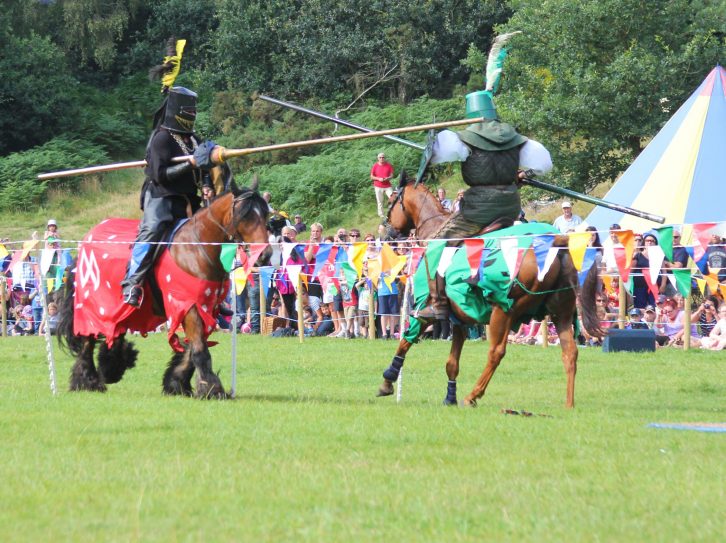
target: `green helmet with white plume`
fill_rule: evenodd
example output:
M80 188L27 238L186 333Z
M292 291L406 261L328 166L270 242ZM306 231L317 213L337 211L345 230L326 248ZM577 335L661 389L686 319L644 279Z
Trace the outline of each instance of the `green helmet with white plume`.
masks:
M496 37L489 53L486 70L485 89L471 93L466 96L466 118L484 117L487 121L470 125L467 129L459 132L460 139L469 145L482 150L493 151L510 149L526 142L527 138L517 133L515 129L508 124L499 122L493 98L499 87L504 59L507 52L506 44L511 37L522 32L517 31L501 35Z

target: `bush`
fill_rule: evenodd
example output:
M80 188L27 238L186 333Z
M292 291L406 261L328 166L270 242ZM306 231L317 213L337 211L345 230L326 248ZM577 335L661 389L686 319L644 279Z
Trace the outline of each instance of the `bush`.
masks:
M39 147L0 158L0 210L27 210L41 202L49 182L36 180L39 173L77 168L109 162L109 158L105 151L99 146L76 140L70 140L58 137ZM81 178L74 177L52 182L75 186Z

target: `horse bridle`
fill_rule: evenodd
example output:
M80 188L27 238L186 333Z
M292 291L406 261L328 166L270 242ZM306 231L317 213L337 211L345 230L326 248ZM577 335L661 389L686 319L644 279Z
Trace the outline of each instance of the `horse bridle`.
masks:
M394 199L389 205L389 206L386 218L386 222L388 225L389 230L393 229L390 224L390 215L396 203L400 203L401 210L405 212L403 196L404 191L407 185L401 185L397 191L396 197ZM417 231L421 229L427 222L437 217L433 214L422 221L417 227ZM402 232L395 231L400 235Z
M224 234L230 242L235 241L238 243L243 243L244 241L239 235L239 234L235 228L233 235L228 232L228 227L221 224L210 214L210 219ZM231 224L234 223L235 214L238 204L241 204L245 200L251 198L255 191L247 191L234 197L231 212L232 219Z

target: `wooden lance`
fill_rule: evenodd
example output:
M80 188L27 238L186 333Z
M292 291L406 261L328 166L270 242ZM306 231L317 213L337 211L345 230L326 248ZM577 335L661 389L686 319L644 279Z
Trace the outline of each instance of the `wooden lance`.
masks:
M231 158L257 153L343 142L375 137L380 137L399 134L473 124L484 121L484 118L473 118L420 125L332 137L240 149L227 149L221 146L215 147L212 153L212 161L219 164ZM98 166L41 174L36 177L40 180L46 180L56 178L90 174L146 166L146 160ZM173 162L182 162L193 159L192 154L173 158Z
M632 215L661 224L665 223L665 217L638 210L591 196L533 179L525 178L520 181L527 185L610 209L623 213ZM264 95L258 95L259 99L325 120L372 135L374 131L366 127L301 106ZM389 135L382 135L385 139L423 151L424 146L411 141ZM471 123L479 122L479 119L470 119Z

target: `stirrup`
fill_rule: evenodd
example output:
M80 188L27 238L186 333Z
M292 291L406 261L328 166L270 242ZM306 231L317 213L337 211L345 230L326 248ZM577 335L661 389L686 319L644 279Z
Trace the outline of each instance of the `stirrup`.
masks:
M131 285L125 294L123 302L128 305L134 307L138 307L143 303L144 292L142 287L138 285Z

